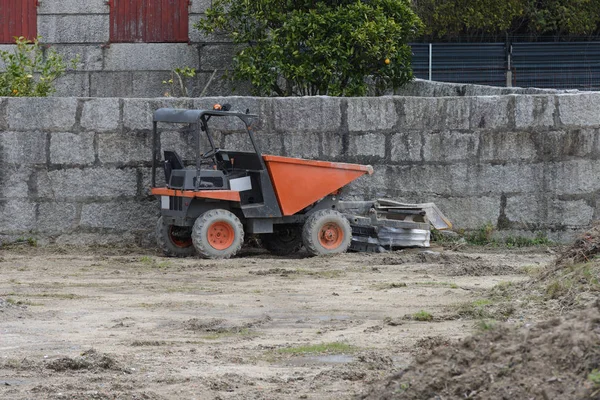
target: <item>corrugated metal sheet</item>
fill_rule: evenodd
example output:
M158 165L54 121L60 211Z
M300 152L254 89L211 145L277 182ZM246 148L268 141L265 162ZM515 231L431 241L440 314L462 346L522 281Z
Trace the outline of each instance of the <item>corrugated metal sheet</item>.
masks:
M143 42L147 43L158 42L188 42L188 14L189 0L110 0L110 42Z
M514 86L527 87L590 90L600 90L600 42L555 42L553 43L513 43L512 48L512 69L514 73Z
M0 43L14 43L14 37L24 36L30 39L34 39L37 35L37 0L0 0Z
M506 56L506 46L502 43L433 43L432 48L432 79L436 81L480 84L498 86L505 86ZM429 44L424 43L411 44L413 51L413 66L415 77L423 79L429 79Z

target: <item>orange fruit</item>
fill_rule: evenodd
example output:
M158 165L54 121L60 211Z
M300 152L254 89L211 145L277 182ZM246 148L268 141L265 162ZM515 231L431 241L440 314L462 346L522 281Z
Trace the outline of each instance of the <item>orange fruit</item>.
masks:
M388 65L389 65L391 61L390 60L389 58L386 58L384 61L385 64Z

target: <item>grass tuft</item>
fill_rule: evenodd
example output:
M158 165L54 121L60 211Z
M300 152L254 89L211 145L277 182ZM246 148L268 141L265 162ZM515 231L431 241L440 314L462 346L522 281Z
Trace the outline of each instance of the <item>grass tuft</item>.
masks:
M350 353L354 352L358 349L353 346L346 343L340 342L333 342L329 343L324 343L309 345L304 345L293 347L282 348L277 350L278 353L287 354L337 354Z
M427 311L421 310L411 316L413 317L412 318L417 321L432 321L433 319L433 315Z

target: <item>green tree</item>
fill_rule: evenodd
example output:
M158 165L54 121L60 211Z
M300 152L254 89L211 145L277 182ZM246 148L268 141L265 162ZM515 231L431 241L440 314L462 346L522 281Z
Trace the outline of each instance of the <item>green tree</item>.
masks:
M527 13L529 18L529 30L541 34L554 34L558 36L571 35L590 35L598 32L600 21L600 0L540 0L542 1L529 0L527 9Z
M425 34L432 40L440 39L449 40L460 38L475 41L479 38L487 40L501 40L508 34L528 35L533 39L539 36L548 36L563 37L600 34L600 0L507 0L503 1L491 0L413 0L413 8L425 24Z
M53 49L48 49L45 56L39 42L39 37L32 41L20 36L16 41L15 51L0 51L0 57L5 64L5 71L0 73L0 96L21 97L45 97L55 92L54 81L66 73L66 65L62 57ZM78 55L72 62L72 68L74 69L79 59Z
M284 96L305 95L360 96L367 94L369 78L373 81L378 92L400 86L412 79L411 50L407 44L408 40L420 31L422 24L410 7L410 0L332 0L326 1L292 0L214 0L204 19L195 26L204 33L219 31L229 34L240 47L234 59L232 77L236 80L250 80L255 94Z
M426 26L425 33L435 38L450 38L460 36L472 37L498 35L509 30L516 20L524 14L527 0L506 0L502 1L494 0L414 0L413 4L417 13L422 19Z

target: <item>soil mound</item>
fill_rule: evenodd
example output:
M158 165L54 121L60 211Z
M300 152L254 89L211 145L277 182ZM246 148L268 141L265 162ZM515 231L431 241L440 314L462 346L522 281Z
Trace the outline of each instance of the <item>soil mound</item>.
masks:
M406 370L390 377L359 398L366 399L547 399L600 399L600 301L597 301L592 307L528 327L512 328L502 325L448 347L437 347L429 354L419 358Z
M125 369L112 357L106 354L99 353L93 349L89 349L81 354L81 356L73 358L69 357L64 357L50 361L46 366L47 368L58 372L82 370L94 371L95 372L103 370L110 370L126 372L130 372L129 370Z
M596 256L600 254L600 221L595 221L591 229L586 232L574 241L574 243L558 255L556 262L556 266L573 264L591 261Z

